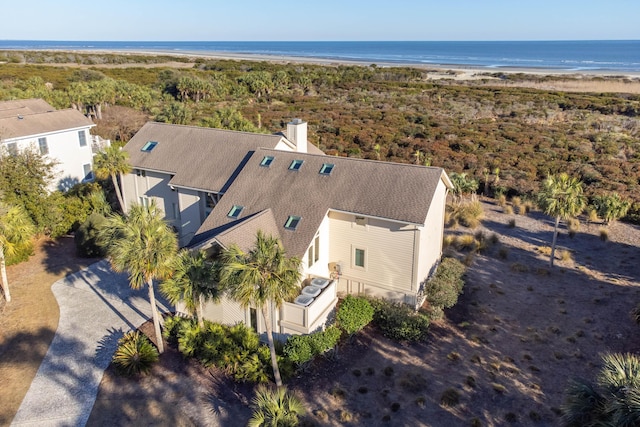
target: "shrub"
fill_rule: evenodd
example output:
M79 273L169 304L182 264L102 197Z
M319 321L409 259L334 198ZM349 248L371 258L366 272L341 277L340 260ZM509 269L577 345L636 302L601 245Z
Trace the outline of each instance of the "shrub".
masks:
M256 390L256 394L252 402L253 413L252 417L249 421L248 426L252 427L265 426L293 426L298 425L299 421L298 417L305 414L306 409L302 401L294 394L283 387L273 389L260 385Z
M425 338L428 330L429 323L429 319L425 316L415 312L412 308L404 304L380 299L372 299L371 303L374 308L374 323L386 337L399 341L420 341Z
M107 221L105 217L98 213L92 213L80 226L75 233L74 239L76 247L77 256L90 258L97 257L103 257L106 253L106 248L97 240L98 232Z
M432 313L436 318L440 316L442 309L451 307L457 303L458 297L462 292L464 284L463 276L465 271L464 265L459 261L453 258L443 258L433 278L425 284L425 295Z
M341 335L341 331L337 327L332 325L325 330L312 333L308 335L294 335L288 338L283 350L284 355L292 362L298 365L301 365L309 361L314 357L323 353L335 347Z
M608 241L609 237L607 228L601 227L599 230L600 239L605 242Z
M508 223L508 227L511 228L515 228L516 226L516 220L514 219L510 219Z
M503 207L503 213L507 215L513 215L514 211L513 207L509 205L507 205Z
M481 221L484 217L484 211L481 202L476 200L467 203L461 206L458 215L459 221L463 226L471 228L475 228L480 225Z
M165 327L165 337L177 341L179 350L183 355L195 358L205 366L216 366L231 375L237 380L261 383L269 381L271 373L271 366L270 353L268 347L260 344L258 335L245 325L240 323L233 326L222 325L205 320L204 327L200 327L195 320L174 317L167 320Z
M470 234L461 234L463 235L459 235L456 239L456 247L458 250L462 250L475 248L476 244L477 244L476 240L474 236Z
M364 298L353 297L352 295L347 295L345 299L342 302L336 314L337 325L348 334L351 335L359 331L371 322L373 318L374 310L369 301Z
M452 388L447 388L443 393L441 397L441 405L451 407L458 405L460 397L460 393L456 389Z
M140 373L145 374L149 372L159 357L157 350L146 336L137 331L125 334L118 342L118 347L113 357L112 361L119 372L125 375L135 375Z

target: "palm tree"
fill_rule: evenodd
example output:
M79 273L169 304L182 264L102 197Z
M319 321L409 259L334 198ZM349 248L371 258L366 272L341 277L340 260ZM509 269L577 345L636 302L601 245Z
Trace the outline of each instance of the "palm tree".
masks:
M298 284L301 276L300 270L301 262L299 258L286 256L286 252L277 238L266 236L258 230L254 247L247 253L243 251L236 245L232 245L221 254L220 284L225 288L232 299L238 302L244 307L254 306L260 309L264 319L276 385L283 386L278 366L273 337L269 304L280 307L283 301L296 295L299 290Z
M174 305L182 301L187 311L196 317L200 326L204 327L203 306L207 300L219 301L221 294L220 288L217 284L217 266L208 260L205 251L192 252L187 250L182 250L174 260L172 268L174 274L160 285L160 292Z
M17 206L8 206L0 203L0 273L1 283L6 302L9 303L11 298L6 270L6 263L5 256L10 256L14 254L16 250L25 245L35 232L35 228L28 215L23 209Z
M566 397L563 406L563 424L568 427L581 426L635 426L640 425L640 358L633 354L607 354L602 357L603 366L597 377L597 384L595 385L583 380L573 380L565 392Z
M256 395L253 400L254 413L248 424L249 427L264 427L268 426L277 427L292 427L298 425L298 416L304 414L305 408L302 402L293 394L287 391L286 387L280 387L274 390L261 385L256 388Z
M109 146L103 151L95 155L94 160L94 170L95 174L98 179L104 179L111 178L120 206L122 212L124 212L124 202L120 185L117 179L118 175L127 173L132 169L128 161L128 153L116 146Z
M164 351L162 337L160 331L160 321L156 304L153 284L153 280L169 278L172 272L172 261L176 255L178 246L175 234L163 219L163 214L154 201L147 206L133 205L126 217L112 215L105 226L100 232L100 239L107 245L107 253L114 271L118 272L127 271L129 275L130 286L134 289L138 289L147 284L158 349L160 353Z
M608 225L612 221L614 221L626 215L631 206L631 202L622 198L618 193L613 193L609 195L601 195L593 197L593 204L599 217Z
M555 217L555 221L550 260L550 267L553 267L559 223L561 219L566 219L577 216L583 211L586 204L586 199L583 193L583 187L582 182L574 178L569 177L566 173L562 173L556 176L549 175L543 183L543 187L538 196L538 202L540 206L546 214Z

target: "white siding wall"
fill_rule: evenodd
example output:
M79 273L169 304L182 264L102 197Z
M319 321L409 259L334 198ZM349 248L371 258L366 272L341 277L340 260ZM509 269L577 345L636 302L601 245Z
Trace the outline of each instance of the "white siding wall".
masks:
M37 135L21 138L8 139L2 141L5 148L7 144L15 142L18 149L21 150L31 147L39 152L39 144L38 139L44 137L47 139L48 157L58 163L54 169L55 179L49 184L49 191L59 190L66 191L74 185L85 181L84 165L88 164L93 170L93 154L91 148L91 136L89 132L90 127L83 127L74 129ZM78 134L79 130L85 132L87 145L81 148Z
M328 268L329 258L329 241L330 237L329 228L330 221L328 215L326 215L318 229L319 243L319 259L310 266L309 265L309 251L312 247L315 252L315 239L310 243L310 247L305 254L302 260L303 272L304 277L312 276L328 278L330 273Z
M442 243L444 227L444 216L446 201L446 187L442 180L440 181L435 193L425 222L425 226L420 228L420 232L418 255L417 282L420 283L424 282L431 272L434 266L440 259L442 252Z
M417 285L414 281L414 248L417 235L416 227L368 217L366 226L355 224L355 215L337 212L329 212L329 233L330 237L329 262L338 262L341 266L341 276L339 286L339 291L370 293L395 299L410 301L417 292ZM354 252L356 248L365 249L365 269L355 266Z

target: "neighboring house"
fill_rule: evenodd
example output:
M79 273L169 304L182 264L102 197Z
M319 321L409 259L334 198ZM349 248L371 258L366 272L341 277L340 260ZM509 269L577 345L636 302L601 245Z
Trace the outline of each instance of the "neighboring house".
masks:
M92 143L92 138L89 132L90 128L94 126L93 122L78 111L73 109L57 110L41 99L29 99L0 102L0 145L10 153L32 147L56 163L54 170L55 180L49 184L49 189L66 191L76 184L93 180L92 166L93 162Z
M246 250L251 248L258 230L279 238L288 254L302 259L303 286L302 295L273 312L274 332L281 334L309 333L323 325L337 301L337 295L350 293L376 296L403 302L416 307L422 303L424 284L436 268L441 256L446 195L452 185L443 169L439 168L338 157L326 156L306 143L306 123L298 121L288 125L287 139L280 135L264 135L148 123L126 146L135 172L125 177L125 195L130 202L157 196L167 215L177 228L183 245L205 249L213 253L234 243ZM219 304L207 306L204 315L213 320L228 323L244 322L262 332L264 327L256 309L243 309L236 303L225 299ZM155 143L151 151L144 151L150 142Z

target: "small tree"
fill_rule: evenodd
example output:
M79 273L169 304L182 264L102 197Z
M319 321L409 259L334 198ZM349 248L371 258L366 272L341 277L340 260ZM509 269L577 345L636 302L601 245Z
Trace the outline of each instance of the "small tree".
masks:
M622 198L618 193L614 193L607 195L594 196L592 203L599 217L608 225L609 223L625 216L631 206L631 202Z
M160 291L173 305L183 302L187 311L196 317L200 327L204 327L203 306L207 300L218 301L221 296L220 288L217 283L218 277L217 265L208 260L205 251L192 252L187 250L182 250L174 260L172 266L173 274L160 285Z
M550 259L550 266L553 267L559 223L561 219L566 219L577 216L583 211L586 204L586 199L583 193L583 187L582 182L574 178L569 177L566 173L562 173L556 176L551 175L547 177L543 183L543 187L538 196L538 204L546 214L555 217L555 221Z
M11 256L17 249L31 238L34 232L34 228L29 218L22 208L15 206L8 206L0 202L0 273L1 283L5 299L7 303L11 301L11 298L6 270L6 263L5 256Z
M94 171L98 179L106 179L110 177L122 212L124 212L124 201L120 185L118 181L118 176L128 173L131 169L131 167L128 161L128 153L116 146L109 146L103 151L95 155L94 160Z
M164 352L163 341L160 328L160 320L156 304L153 280L168 278L172 272L172 261L176 254L178 245L176 236L168 225L163 219L163 213L153 200L148 207L137 205L132 206L127 217L112 215L99 233L99 241L107 245L107 254L110 259L112 267L116 272L127 271L129 275L130 286L134 289L147 285L149 296L156 338L159 352Z
M221 254L221 261L220 282L227 291L232 299L237 301L244 307L254 306L262 311L270 350L275 381L278 387L282 386L273 337L269 304L280 307L283 301L294 296L299 292L300 269L301 261L295 257L287 257L284 249L278 239L258 231L253 249L248 252L243 252L237 245L232 245Z

